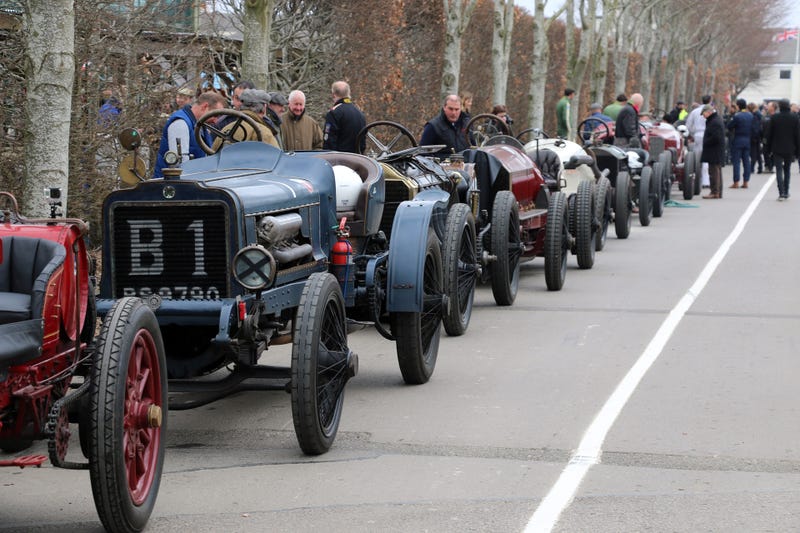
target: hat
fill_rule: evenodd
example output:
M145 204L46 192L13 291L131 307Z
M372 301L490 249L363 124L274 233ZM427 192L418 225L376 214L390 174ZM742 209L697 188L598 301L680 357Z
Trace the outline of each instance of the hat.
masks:
M701 113L710 112L714 110L714 109L711 105L707 104L706 104L702 106Z
M288 101L284 95L279 92L269 92L270 99L268 103L284 106L288 105Z
M180 95L187 96L191 97L195 95L195 92L189 87L182 87L176 92Z
M602 105L600 103L596 102L595 102L591 104L589 108L591 110L598 109L602 109Z
M685 105L685 102L681 100L679 100L676 102L676 106L679 105Z
M261 105L269 103L270 99L270 94L265 91L257 89L247 89L241 92L239 99L244 104L261 104Z

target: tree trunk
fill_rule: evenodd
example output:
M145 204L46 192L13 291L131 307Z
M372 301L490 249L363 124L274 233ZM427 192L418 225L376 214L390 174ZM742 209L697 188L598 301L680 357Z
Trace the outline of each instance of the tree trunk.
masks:
M626 44L631 40L626 38L627 34L628 15L628 11L624 9L619 9L616 28L614 34L614 49L615 53L613 62L614 70L614 87L615 96L618 94L626 94L627 80L627 74L629 58L629 48Z
M61 188L62 212L67 213L66 199L68 190L70 121L73 80L75 72L74 39L75 14L73 0L27 0L24 5L23 33L26 47L25 76L27 83L25 137L25 180L20 204L24 214L33 217L49 216L50 209L43 195L44 188Z
M509 74L509 64L514 17L514 5L513 0L494 0L494 27L492 45L493 102L495 104L506 104L508 78Z
M584 2L581 0L581 11L580 15L582 24L581 39L577 55L574 60L569 62L573 67L572 71L568 74L568 86L576 90L576 92L570 105L571 110L570 115L570 131L574 133L579 119L582 115L581 108L581 89L583 85L587 69L590 63L590 58L591 50L594 45L594 36L596 20L596 0L587 0L584 11Z
M440 94L442 99L449 94L458 94L461 57L461 43L462 37L477 3L477 0L467 0L466 7L463 0L443 0L445 23L445 32L443 66Z
M549 56L549 43L547 32L549 24L545 22L544 9L547 0L537 0L535 6L533 30L533 44L530 87L528 95L529 110L528 127L542 129L544 122L544 106Z
M270 38L274 0L246 0L244 4L242 58L242 78L252 80L256 87L266 89L269 83Z
M605 14L601 20L601 28L595 42L590 91L590 100L593 102L598 102L602 105L614 99L613 96L605 99L605 89L607 80L609 53L614 54L614 40L609 38L610 28L610 17ZM604 3L604 12L606 11L605 2Z

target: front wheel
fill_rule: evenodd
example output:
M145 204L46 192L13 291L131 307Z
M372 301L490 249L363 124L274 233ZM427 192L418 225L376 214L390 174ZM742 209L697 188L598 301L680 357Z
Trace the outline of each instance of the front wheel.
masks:
M297 440L303 452L309 455L317 455L327 452L335 439L341 417L345 384L355 373L351 364L353 357L347 345L345 306L339 283L331 273L315 273L308 278L303 289L294 325L291 373L291 399L293 419Z
M404 381L408 384L423 384L429 380L435 368L441 331L443 292L443 283L442 258L438 239L433 231L429 231L427 240L422 284L423 288L422 312L396 312L391 315L392 331L396 339L396 347L399 365Z
M691 152L687 152L684 162L682 190L684 200L691 200L695 193L695 182L700 180L696 172L695 153Z
M470 321L478 269L476 250L476 236L474 219L468 205L459 203L454 205L449 211L446 225L443 256L443 263L445 292L448 297L449 305L443 318L445 330L449 336L460 336L466 331Z
M631 228L631 191L630 176L625 172L620 172L617 177L616 182L616 187L614 193L614 210L615 232L618 239L625 239L629 236Z
M595 245L596 251L602 251L606 242L609 224L612 216L611 183L607 177L603 176L597 181L595 205L595 217L598 228L595 237Z
M641 226L647 226L650 224L652 211L651 185L653 171L652 167L647 166L643 168L639 181L639 187L638 196L639 218Z
M163 467L167 413L167 382L165 353L157 321L152 311L138 299L128 297L117 301L105 318L100 333L91 376L89 453L90 479L96 507L104 527L110 531L134 532L143 529L155 504Z
M547 288L551 291L556 291L562 289L565 279L567 258L569 247L569 216L566 195L560 191L551 195L548 210L547 221L545 229L545 275Z

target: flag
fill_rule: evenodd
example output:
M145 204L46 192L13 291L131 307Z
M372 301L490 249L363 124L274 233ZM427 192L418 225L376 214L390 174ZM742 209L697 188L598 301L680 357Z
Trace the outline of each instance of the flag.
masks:
M794 40L798 39L798 29L789 29L777 34L773 36L772 40L775 42L784 42L788 40Z

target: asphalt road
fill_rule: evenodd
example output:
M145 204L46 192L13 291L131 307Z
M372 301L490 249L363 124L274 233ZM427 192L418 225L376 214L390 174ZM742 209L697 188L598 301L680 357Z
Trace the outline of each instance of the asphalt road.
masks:
M304 457L295 443L288 394L247 392L193 411L170 413L165 473L148 532L315 532L470 532L556 531L561 532L783 532L800 530L800 370L798 288L800 257L800 198L778 203L775 183L757 200L770 175L754 175L750 190L726 190L722 201L694 199L688 207L670 207L646 229L635 223L629 240L617 240L612 232L592 271L580 271L573 256L562 292L546 291L542 259L523 265L519 294L513 308L496 308L489 286L479 287L471 325L463 338L442 338L436 372L428 385L403 385L392 344L368 329L351 335L351 347L360 354L360 373L349 385L339 434L331 452L319 457ZM0 531L100 531L87 473L54 469L48 465L38 469L0 469ZM270 352L270 357L286 362L286 352ZM617 403L606 403L621 383ZM748 211L752 216L737 229L737 224Z

